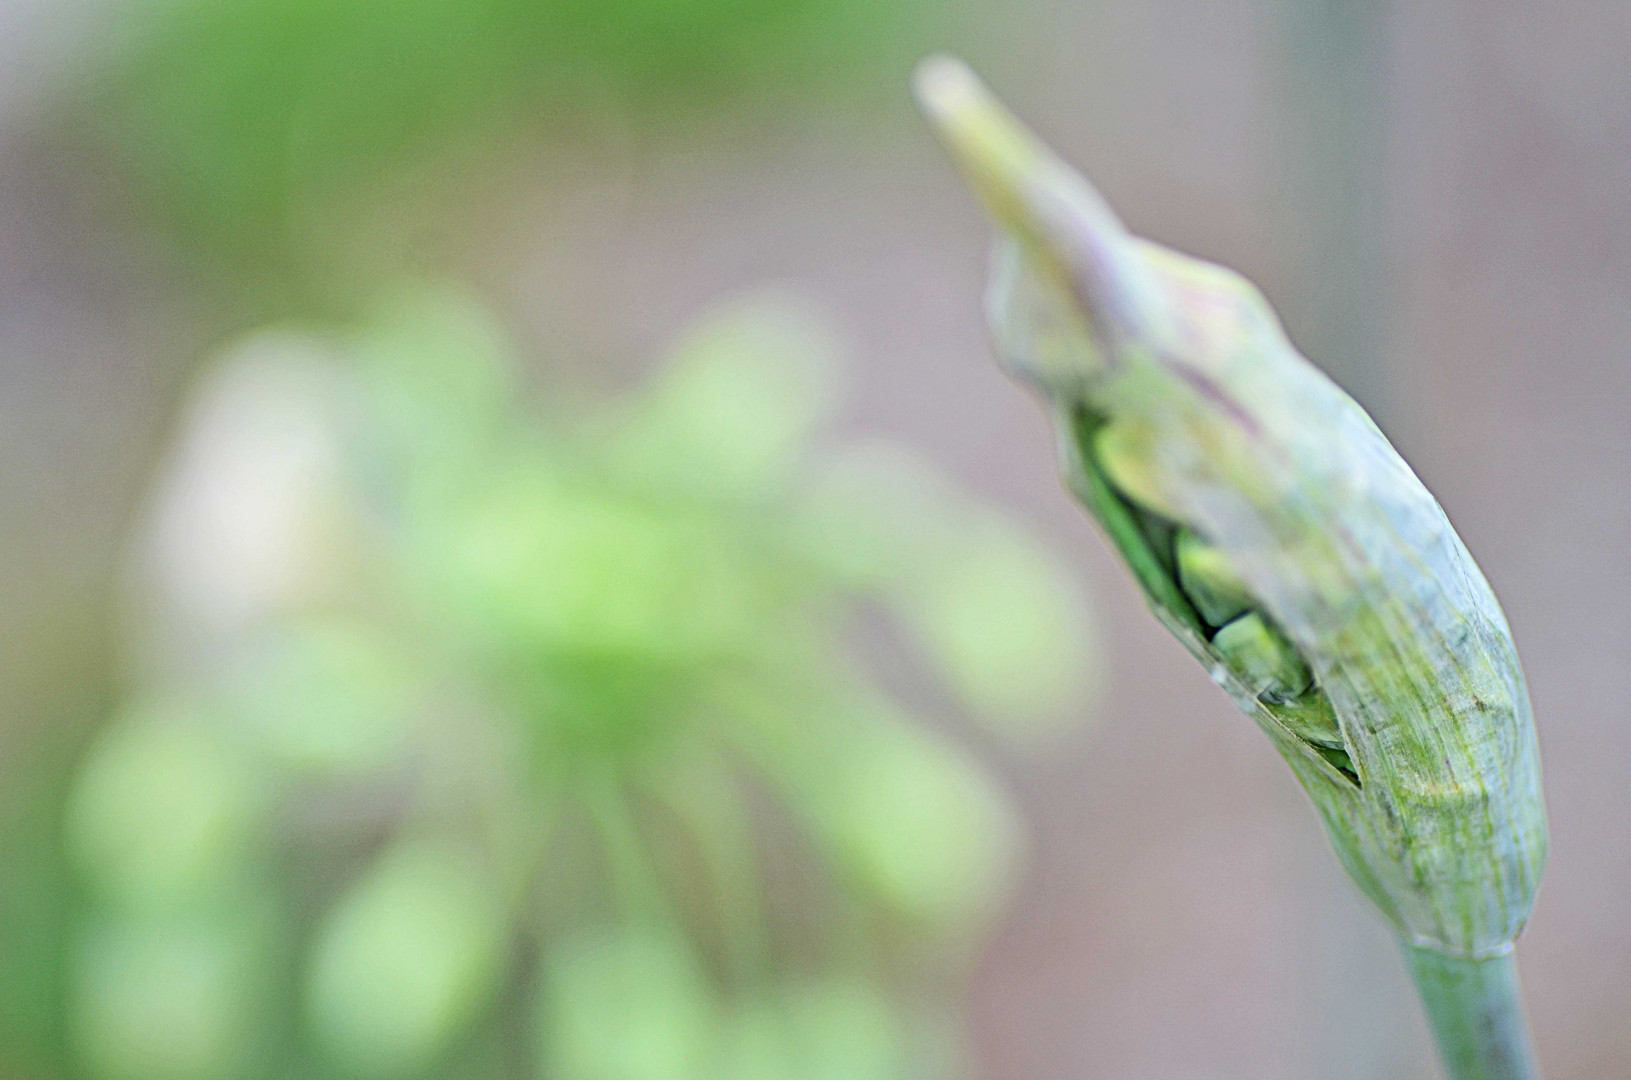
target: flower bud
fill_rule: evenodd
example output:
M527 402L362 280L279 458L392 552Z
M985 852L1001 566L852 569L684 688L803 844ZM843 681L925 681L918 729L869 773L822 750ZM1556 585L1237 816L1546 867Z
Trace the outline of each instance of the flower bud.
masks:
M1295 351L1260 293L1239 275L1129 235L1096 191L1013 119L966 68L942 58L921 67L916 86L925 111L997 221L1000 239L987 310L1004 366L1037 389L1057 418L1066 478L1128 563L1154 611L1273 742L1310 794L1347 870L1409 945L1461 959L1506 953L1527 917L1545 860L1546 824L1530 705L1507 624L1485 579L1434 499L1359 406Z

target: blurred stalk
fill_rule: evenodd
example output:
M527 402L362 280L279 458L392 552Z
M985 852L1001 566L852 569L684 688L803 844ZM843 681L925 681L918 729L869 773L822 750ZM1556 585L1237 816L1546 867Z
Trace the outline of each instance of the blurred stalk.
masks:
M1292 254L1285 309L1302 316L1293 320L1303 352L1321 358L1322 367L1375 417L1387 418L1385 247L1385 187L1388 6L1378 0L1280 0L1277 49L1278 101L1287 135L1287 182L1270 194L1275 204L1267 219L1286 223L1284 245Z
M626 923L651 926L671 926L678 923L664 890L660 875L650 856L625 790L614 775L595 775L582 781L579 792L583 805L603 847L610 887L620 916Z
M760 884L751 813L728 771L712 763L699 763L679 781L654 786L651 794L688 829L714 894L712 908L720 926L722 943L733 974L744 984L765 978L771 968L764 899Z

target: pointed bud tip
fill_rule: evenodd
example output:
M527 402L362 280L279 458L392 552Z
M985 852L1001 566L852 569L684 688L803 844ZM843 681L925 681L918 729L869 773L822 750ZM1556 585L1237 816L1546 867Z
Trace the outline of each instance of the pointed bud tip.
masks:
M931 54L918 62L912 75L912 90L921 110L937 128L943 125L951 116L988 97L989 93L977 75L962 61L948 54Z
M1078 294L1096 324L1120 336L1136 336L1159 316L1159 299L1143 268L1123 252L1124 226L1090 182L1053 153L1024 123L1012 114L970 67L955 57L935 53L919 62L912 76L912 90L925 117L998 226L1026 240L1033 255L1048 261Z
M934 54L920 61L912 76L912 90L926 121L998 222L1011 225L1028 219L1026 192L1035 182L1038 166L1048 156L1031 134L1013 117L977 75L963 61L946 54Z

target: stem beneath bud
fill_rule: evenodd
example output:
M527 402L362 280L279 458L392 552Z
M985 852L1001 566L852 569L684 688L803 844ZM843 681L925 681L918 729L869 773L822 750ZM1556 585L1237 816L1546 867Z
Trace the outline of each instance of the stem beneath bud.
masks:
M1406 961L1418 989L1450 1080L1538 1080L1539 1074L1530 1042L1517 974L1515 955L1511 952L1484 960L1468 960L1406 945Z

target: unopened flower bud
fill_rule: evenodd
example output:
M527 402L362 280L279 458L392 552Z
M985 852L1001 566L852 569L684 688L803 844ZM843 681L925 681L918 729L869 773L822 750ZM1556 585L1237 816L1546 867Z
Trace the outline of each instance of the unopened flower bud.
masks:
M942 58L921 67L916 86L925 111L999 224L999 247L987 308L998 351L1007 369L1037 389L1057 419L1066 478L1129 565L1154 611L1273 742L1314 800L1345 868L1411 947L1470 964L1505 955L1528 915L1546 855L1546 831L1537 748L1525 686L1507 625L1489 586L1436 502L1359 406L1296 352L1260 293L1237 274L1131 236L1088 182L1047 150L960 64Z

